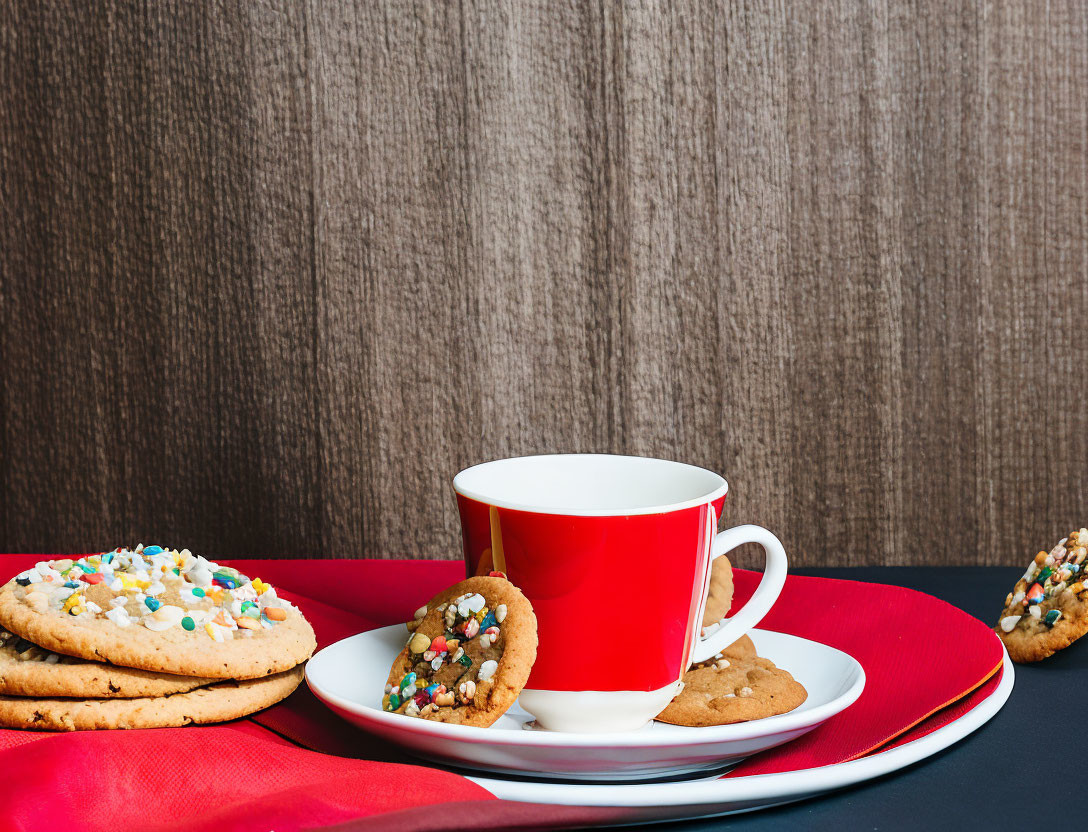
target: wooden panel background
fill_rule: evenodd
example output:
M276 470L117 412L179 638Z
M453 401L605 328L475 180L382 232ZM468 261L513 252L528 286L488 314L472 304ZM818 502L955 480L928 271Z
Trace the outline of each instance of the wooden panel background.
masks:
M1088 351L1088 11L1078 2L864 2L372 2L364 0L41 3L1 0L0 38L0 550L73 551L155 539L215 554L457 556L457 521L449 480L460 467L488 458L541 451L611 451L674 457L723 471L733 486L726 521L763 523L779 533L798 564L1018 563L1073 525L1087 524L1085 362Z

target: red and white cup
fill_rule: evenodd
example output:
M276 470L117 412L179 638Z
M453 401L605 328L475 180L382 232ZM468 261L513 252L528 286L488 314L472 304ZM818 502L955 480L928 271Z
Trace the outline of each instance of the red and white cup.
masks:
M695 466L652 458L606 455L571 454L530 456L489 462L462 471L454 478L468 575L504 571L532 602L538 620L539 646L536 662L519 702L546 729L569 731L616 731L637 729L656 716L679 691L681 677L692 662L707 660L760 622L779 595L785 580L787 559L780 541L768 530L750 524L715 533L729 485L720 475ZM712 560L741 544L760 543L767 556L761 585L744 607L708 636L700 636Z

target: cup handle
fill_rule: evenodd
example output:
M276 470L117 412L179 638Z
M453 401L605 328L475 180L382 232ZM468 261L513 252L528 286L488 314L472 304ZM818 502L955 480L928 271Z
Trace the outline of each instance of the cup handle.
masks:
M692 648L692 662L704 661L721 652L758 623L766 614L777 599L784 585L787 571L787 559L782 545L775 535L760 526L741 525L716 534L711 547L711 560L715 559L745 543L757 543L764 549L766 560L763 576L754 594L736 615L725 619L719 628L709 635L698 639Z

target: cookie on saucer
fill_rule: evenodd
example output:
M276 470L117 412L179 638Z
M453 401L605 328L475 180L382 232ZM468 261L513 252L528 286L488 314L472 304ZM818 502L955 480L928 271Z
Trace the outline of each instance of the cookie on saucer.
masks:
M182 692L213 683L216 679L158 673L88 661L51 652L0 628L0 694L30 697L70 697L115 698L155 697Z
M308 659L316 646L314 631L299 611L265 582L184 551L139 546L73 559L66 558L40 562L0 588L0 626L48 651L160 673L217 678L250 679L281 673Z
M702 627L706 628L721 621L730 611L734 592L732 567L727 556L721 555L712 562L707 601L702 621Z
M167 696L124 699L73 699L0 696L0 727L57 731L170 727L226 721L248 715L277 703L295 690L303 679L304 667L298 666L285 672L259 679L218 681L209 686Z
M381 707L387 711L443 722L485 727L494 723L514 703L526 683L536 657L537 641L536 617L528 600L514 585L501 576L471 577L440 593L427 604L427 612L418 619L405 647L398 655L389 674Z
M1066 647L1088 631L1088 589L1085 582L1085 569L1088 556L1088 529L1082 528L1071 533L1049 552L1040 551L1007 597L995 630L1004 643L1012 660L1021 663L1039 661Z
M683 676L683 689L655 719L680 726L704 727L737 723L783 714L800 706L807 699L807 691L788 672L776 667L771 661L757 656L752 642L746 636L713 659L695 665Z

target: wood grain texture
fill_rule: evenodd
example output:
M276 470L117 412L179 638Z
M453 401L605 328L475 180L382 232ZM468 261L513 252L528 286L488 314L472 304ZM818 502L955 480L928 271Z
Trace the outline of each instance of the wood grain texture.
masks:
M1079 393L1088 350L1088 9L1075 3L832 2L819 4L715 2L292 2L0 3L0 550L77 551L154 539L220 555L459 556L452 474L477 460L544 451L603 451L668 456L722 471L732 484L725 523L757 522L777 531L797 564L1014 564L1086 522L1088 418Z

